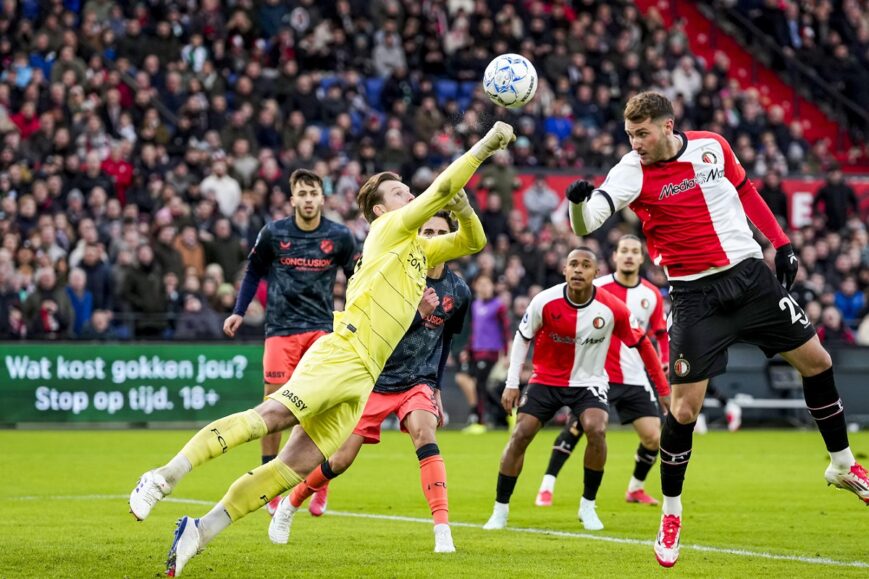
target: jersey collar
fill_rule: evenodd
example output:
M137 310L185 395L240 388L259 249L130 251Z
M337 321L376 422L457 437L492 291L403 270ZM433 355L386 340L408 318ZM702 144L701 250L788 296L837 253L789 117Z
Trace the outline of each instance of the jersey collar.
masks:
M640 286L642 282L642 278L638 276L638 281L635 285L631 286L629 286L620 282L615 273L612 276L614 282L618 285L627 289L632 289Z
M316 228L312 230L302 230L298 225L296 221L296 216L294 215L289 218L289 220L296 232L299 232L305 234L311 234L319 232L327 226L325 217L321 214L320 222Z
M596 286L593 286L593 290L591 298L583 304L576 304L569 298L567 290L567 285L565 282L563 290L563 296L568 305L575 309L583 309L587 307L595 301L596 295Z

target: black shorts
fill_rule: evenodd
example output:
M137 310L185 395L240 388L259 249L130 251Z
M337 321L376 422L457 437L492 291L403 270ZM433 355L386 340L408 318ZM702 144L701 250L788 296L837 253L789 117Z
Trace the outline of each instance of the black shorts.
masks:
M595 408L608 412L608 405L606 388L586 387L557 387L538 384L529 384L521 396L517 412L528 414L535 417L545 425L563 406L568 406L574 416L580 416L586 409Z
M650 388L639 385L627 385L611 383L607 394L610 407L615 409L618 413L622 425L630 424L639 418L650 417L660 418L660 411L655 393Z
M724 372L727 364L727 349L732 343L741 342L756 345L769 357L798 348L816 335L814 328L801 308L777 281L773 273L761 259L748 259L726 271L694 281L671 281L671 325L669 329L671 359L670 364L670 383L690 383L713 377Z

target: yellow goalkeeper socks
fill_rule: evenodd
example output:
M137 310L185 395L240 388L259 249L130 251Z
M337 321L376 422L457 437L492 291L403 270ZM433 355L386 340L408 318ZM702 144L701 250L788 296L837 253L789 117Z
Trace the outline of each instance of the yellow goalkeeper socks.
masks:
M270 462L244 474L234 482L220 502L233 522L254 511L266 504L274 497L281 493L294 487L304 479L279 459L275 459Z
M199 431L184 447L181 452L190 462L191 467L196 467L227 452L231 448L247 442L261 438L267 434L267 427L263 419L255 410L251 409L216 420Z

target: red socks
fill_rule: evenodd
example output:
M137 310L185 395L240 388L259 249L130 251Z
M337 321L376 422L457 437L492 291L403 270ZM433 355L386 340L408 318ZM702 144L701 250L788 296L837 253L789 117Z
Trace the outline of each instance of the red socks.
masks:
M435 524L448 524L448 500L446 478L446 471L444 463L435 444L422 446L417 452L420 462L420 472L423 492L430 507ZM430 454L431 450L426 447L434 447L435 454ZM429 454L426 456L420 456L420 454ZM421 453L424 449L428 451Z
M306 479L293 488L290 498L291 503L294 507L299 508L303 504L306 499L322 488L328 485L329 481L332 477L327 477L324 473L323 464L314 469Z

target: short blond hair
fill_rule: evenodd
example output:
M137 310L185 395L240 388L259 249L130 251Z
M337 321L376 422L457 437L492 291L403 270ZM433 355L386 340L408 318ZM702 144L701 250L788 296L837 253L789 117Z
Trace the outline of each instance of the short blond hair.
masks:
M630 98L626 105L624 113L624 118L630 122L639 123L643 122L649 119L653 121L657 121L668 118L673 120L675 117L674 110L671 101L662 94L650 91L646 91L637 94Z
M390 181L395 181L402 182L401 178L398 174L391 172L382 172L371 176L366 181L361 187L357 195L357 203L360 210L367 221L371 224L377 217L373 210L374 206L383 202L383 195L379 188L382 183Z

